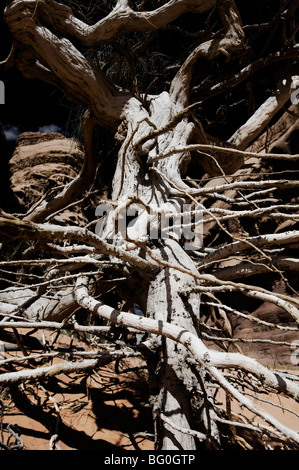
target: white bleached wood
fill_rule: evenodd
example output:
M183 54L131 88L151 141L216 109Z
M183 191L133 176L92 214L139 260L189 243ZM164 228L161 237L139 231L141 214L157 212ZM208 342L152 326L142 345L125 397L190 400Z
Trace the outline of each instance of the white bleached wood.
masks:
M243 395L228 382L217 368L237 368L252 374L260 379L264 385L271 387L273 389L280 390L298 400L299 398L299 386L290 381L278 373L271 371L260 364L255 360L237 353L226 353L210 350L205 346L200 339L188 331L177 326L161 320L157 321L152 319L141 317L125 312L121 312L101 303L89 296L88 291L88 279L82 277L77 282L76 296L79 304L84 308L114 323L129 327L135 328L155 334L165 336L184 345L191 353L193 358L203 364L207 369L217 380L221 386L251 411L257 414L294 442L299 442L299 434L283 425L275 418Z
M241 241L236 241L219 248L208 254L200 260L199 264L206 264L214 262L221 259L226 258L240 252L253 249L253 245L259 248L265 246L286 246L286 245L299 242L299 231L294 230L281 233L273 234L269 234L261 235L253 237L249 237L245 240Z
M293 77L283 80L278 87L275 94L267 99L248 120L245 124L238 129L228 140L229 144L235 145L238 149L245 150L261 132L276 114L287 102L292 94L299 86L299 76L293 76Z

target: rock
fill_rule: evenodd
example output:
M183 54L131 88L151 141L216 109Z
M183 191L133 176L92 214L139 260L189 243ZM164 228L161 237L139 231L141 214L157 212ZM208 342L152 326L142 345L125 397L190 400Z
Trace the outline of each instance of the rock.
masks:
M16 147L13 155L9 162L11 174L11 189L17 197L21 207L27 210L41 198L47 194L47 198L51 198L51 195L57 194L56 190L60 186L64 186L76 177L80 171L84 158L84 153L78 142L73 139L67 138L58 133L25 132L18 137ZM84 225L87 222L79 207L72 210L60 213L55 219L55 223Z
M264 365L273 368L284 368L288 369L294 367L292 363L292 354L293 350L291 346L298 338L298 331L296 328L296 323L292 321L286 312L272 303L264 302L255 311L250 314L257 319L278 325L293 328L293 330L286 330L273 328L245 319L239 320L235 325L233 337L241 339L245 341L238 344L244 354L254 358Z

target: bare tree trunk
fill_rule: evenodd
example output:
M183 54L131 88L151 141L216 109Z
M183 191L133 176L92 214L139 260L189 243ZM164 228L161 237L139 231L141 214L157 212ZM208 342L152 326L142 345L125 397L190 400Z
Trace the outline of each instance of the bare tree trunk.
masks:
M148 214L145 208L154 206L158 209L165 208L175 210L177 201L171 198L171 188L166 180L160 179L152 170L144 174L143 167L147 158L155 156L159 152L167 152L169 148L187 144L193 129L191 125L186 122L181 123L173 129L154 140L150 139L151 132L168 124L180 110L166 92L158 97L148 98L147 109L141 108L141 104L134 99L129 102L126 113L127 134L119 154L119 158L113 184L114 201L139 200L145 205L142 212L128 231L128 238L130 233L139 234L139 239L148 236ZM171 340L160 338L152 339L156 348L149 346L149 350L157 348L158 354L149 355L149 361L156 361L155 367L149 363L150 383L157 385L152 388L151 402L156 422L157 446L163 449L196 449L195 438L165 424L161 425L161 413L170 418L175 425L186 430L192 429L192 412L190 406L190 392L198 381L190 371L185 369L184 365L188 355L184 347L174 344ZM187 309L179 294L180 289L195 286L196 282L190 275L176 272L166 267L150 282L146 304L147 316L159 321L167 321L195 332L194 322L199 318L200 307L198 297ZM160 243L157 238L154 255L169 264L179 264L186 270L196 271L194 264L176 240L166 240L164 246L159 247ZM154 164L168 179L184 186L180 174L181 167L188 158L188 154L181 154ZM140 147L139 142L144 139L145 143ZM159 238L168 235L160 233Z
M17 65L26 77L39 78L58 87L71 99L86 109L82 125L85 159L80 175L51 199L43 198L24 216L1 213L0 221L3 237L43 243L42 249L57 252L57 260L23 260L23 266L46 266L44 280L18 294L22 286L3 289L0 293L0 305L4 316L3 329L12 319L14 327L22 314L37 329L39 321L47 328L64 328L56 322L70 318L79 306L111 323L146 332L148 337L137 346L146 359L149 373L150 400L155 424L155 447L160 450L195 450L203 439L207 448L221 448L220 423L269 434L269 423L274 436L285 437L297 446L298 434L280 423L238 390L243 379L231 374L228 379L221 369L231 369L246 375L246 380L257 379L262 386L298 400L298 386L282 374L271 372L249 357L229 352L232 330L226 311L235 311L216 297L217 293L240 292L248 297L272 303L283 309L294 323L299 323L298 301L280 269L298 269L298 261L289 261L284 252L275 266L273 257L262 251L265 246L285 248L298 241L298 231L241 238L239 232L235 237L225 226L225 221L245 217L281 217L299 219L297 214L276 212L282 207L249 206L245 211L231 209L236 202L250 204L251 194L244 196L242 190L256 190L260 196L263 190L298 187L298 181L261 180L247 181L246 175L260 168L263 156L245 151L287 101L298 85L298 76L292 73L280 83L278 88L226 142L209 136L192 111L201 104L192 102L193 80L199 62L225 59L225 63L247 51L246 37L238 10L233 0L170 0L149 11L142 11L144 1L134 10L127 0L118 0L109 13L92 26L77 18L70 8L54 1L14 0L7 5L6 18L15 43L12 54ZM201 14L215 7L222 28L216 33L202 32L180 65L167 89L156 94L129 92L112 81L97 61L88 60L74 44L75 40L83 47L98 48L133 32L151 33L186 13ZM93 183L98 163L94 145L94 133L96 124L112 132L118 145L117 162L112 184L111 199L102 200L96 211L96 217L103 216L92 233L88 227L62 227L51 223L51 216L78 199ZM249 274L270 271L279 274L291 292L273 294L263 287L230 280L249 265L245 263L225 270L214 264L250 250L253 265L259 255L260 265L251 270ZM101 281L114 263L127 280L124 290L129 286L131 301L140 304L146 318L138 319L131 312L123 312L102 302ZM243 422L233 415L227 403L227 414L218 408L212 394L212 382L224 390L228 400L232 397L268 424L264 426ZM205 171L219 179L191 186L183 179L193 151ZM0 383L7 384L54 374L53 367L44 367L35 372L1 374ZM226 239L214 248L202 248L202 217L207 238L216 226ZM202 294L218 308L218 316L211 310L215 325L202 323ZM224 88L240 82L260 65L259 60L223 84ZM102 361L95 359L65 366L64 370L88 370ZM222 349L208 349L203 342L205 331L217 334L215 343ZM299 49L295 46L283 54L271 57L272 61L295 57ZM70 323L76 331L100 331L79 324ZM222 83L210 85L211 93L219 92ZM50 297L52 281L61 287ZM77 278L72 287L64 287L63 282ZM16 266L13 261L1 261L3 267ZM75 273L56 277L60 269L65 273L69 269ZM87 267L91 267L92 282L88 282ZM277 156L292 161L299 156ZM196 417L192 400L198 399ZM123 356L111 353L107 360ZM245 443L232 431L235 441ZM251 165L250 171L243 167L244 161ZM295 211L299 208L293 203L290 210ZM209 198L217 200L209 206ZM198 250L198 258L191 252Z

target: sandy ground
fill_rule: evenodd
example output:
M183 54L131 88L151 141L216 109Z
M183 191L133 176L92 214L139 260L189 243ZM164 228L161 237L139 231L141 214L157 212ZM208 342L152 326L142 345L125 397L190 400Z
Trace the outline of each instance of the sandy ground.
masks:
M26 383L20 386L11 397L4 389L1 393L2 406L1 419L1 443L10 444L15 440L6 428L7 424L17 425L25 450L48 450L52 449L73 450L95 450L110 451L114 449L135 450L153 450L153 426L151 412L148 402L145 370L142 362L131 359L121 363L121 373L117 373L113 364L93 371L86 379L85 374L63 374L42 382L42 385ZM285 397L267 396L260 394L261 400L271 400L276 406L263 401L255 401L266 410L279 419L279 421L295 430L299 430L299 405ZM217 391L219 406L226 407L225 394L221 391ZM237 416L242 410L234 401L231 408ZM256 423L257 419L246 411L249 422ZM286 411L285 407L290 407L297 415ZM11 357L12 353L6 353L6 357ZM131 368L138 365L138 369Z
M3 404L0 419L0 426L2 434L1 442L11 444L14 440L11 434L5 429L7 424L17 425L19 434L22 438L25 450L48 450L52 448L67 450L84 450L88 449L107 450L119 448L130 450L138 449L150 450L154 448L151 410L147 402L147 388L144 367L144 363L137 360L126 359L119 365L119 371L116 372L114 363L91 372L87 377L83 374L62 374L43 381L42 384L30 383L23 384L15 391L13 397L4 389L0 390L0 397ZM6 351L4 358L2 352L0 359L20 356L20 353ZM60 340L59 344L67 346L69 342L69 338ZM133 365L138 368L131 371ZM52 363L59 362L56 358Z
M59 377L59 391L55 393L50 391L48 386L38 390L38 396L42 409L23 408L23 412L15 406L6 411L3 422L17 424L24 442L24 449L47 450L51 448L51 434L45 425L46 413L50 411L54 417L52 435L58 434L61 438L57 441L60 448L64 450L81 449L95 449L108 450L115 446L127 449L134 449L129 435L146 432L150 422L150 413L141 411L140 407L146 406L138 392L131 388L130 380L126 377L118 379L112 371L108 368L98 370L96 375L92 375L84 384L80 384L83 376L79 378L74 375L69 377L63 376ZM153 449L153 441L142 436L136 436L136 442L140 449ZM36 391L32 390L30 397L33 406L37 406Z
M14 396L15 406L10 399L3 400L6 408L3 418L3 424L16 424L24 443L24 450L50 450L53 446L54 436L58 434L57 444L62 450L87 449L109 450L116 447L134 451L132 440L134 434L136 443L140 449L153 449L153 442L151 436L146 437L146 433L151 433L151 413L142 396L142 384L135 390L133 386L134 377L130 373L118 376L108 367L98 370L84 382L83 375L79 376L74 374L68 377L64 375L59 376L56 384L45 384L41 387L26 385L27 394L31 391L28 402L23 395Z

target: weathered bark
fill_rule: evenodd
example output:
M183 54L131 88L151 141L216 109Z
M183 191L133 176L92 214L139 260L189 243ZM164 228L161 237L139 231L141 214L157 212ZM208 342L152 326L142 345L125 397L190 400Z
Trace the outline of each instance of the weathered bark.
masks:
M151 400L155 420L156 430L162 429L158 434L158 447L165 449L196 449L194 437L180 432L166 425L161 426L161 413L165 414L178 428L193 429L192 424L193 420L192 411L190 407L190 392L196 385L197 380L190 371L187 371L184 365L188 359L188 354L184 347L176 344L169 340L163 338L154 340L154 345L158 350L153 358L149 354L149 360L157 361L156 368L150 365ZM199 316L200 311L199 298L192 303L187 310L178 292L180 288L194 285L194 280L189 276L166 268L150 283L147 301L147 316L159 321L166 321L184 328L195 333L196 331L194 325ZM180 259L180 264L186 268L194 270L190 260L179 246L174 242L158 251L161 257L171 262L173 258Z
M298 386L282 374L273 373L250 358L231 353L225 345L224 352L207 348L199 335L211 326L201 320L201 297L204 293L214 299L215 293L240 292L250 298L271 302L283 308L290 317L299 322L298 301L288 293L272 295L267 289L250 284L229 282L249 264L205 274L204 269L226 257L251 249L263 257L265 247L290 246L298 241L298 231L274 235L270 234L242 238L239 231L234 237L223 224L228 220L249 216L253 219L280 209L280 205L243 211L230 209L242 189L262 190L298 187L298 181L268 179L262 182L258 179L261 160L258 154L241 152L263 131L277 112L282 108L298 85L298 75L290 74L274 95L269 98L226 143L204 133L200 122L192 114L195 104L190 104L195 70L199 60L213 61L224 56L228 61L245 51L245 35L240 16L233 0L172 0L151 11L134 11L126 0L118 0L111 13L93 25L89 25L74 15L71 9L54 1L13 0L6 9L6 20L15 41L14 52L15 62L26 77L42 79L57 86L71 99L87 109L83 123L85 159L80 175L51 200L44 200L23 218L1 213L0 221L2 232L9 240L18 239L43 243L42 247L65 257L56 265L80 269L74 276L79 277L75 287L58 289L53 299L43 295L47 280L35 289L9 288L0 292L0 305L4 314L16 319L21 314L36 325L37 321L63 321L79 306L111 323L146 332L149 336L139 346L148 364L151 403L155 425L155 445L158 450L195 450L199 440L206 440L206 447L221 448L219 421L223 413L216 406L212 395L211 378L229 395L272 426L275 437L285 436L298 445L298 433L287 428L238 390L238 386L219 369L233 369L254 377L267 387L298 400ZM216 5L222 29L193 48L176 73L168 90L153 96L147 92L138 96L117 86L96 63L89 60L75 47L75 41L85 47L98 47L132 32L150 32L165 26L184 13L204 13ZM108 209L93 233L86 227L63 227L44 221L79 197L92 185L97 165L93 144L94 125L99 125L113 132L119 145L116 168L112 183L111 200L103 202L102 210ZM144 310L144 318L121 311L105 304L93 297L89 286L100 285L99 272L92 271L93 283L84 274L87 266L97 267L102 259L111 263L118 261L117 271L126 274L132 302L139 301ZM176 216L182 220L186 210L184 204L195 214L204 215L206 237L218 225L228 237L229 243L208 252L201 246L202 234L190 229L182 233L182 224L176 225ZM204 170L220 177L203 186L191 187L182 179L191 159L191 152L196 152ZM2 376L0 383L47 376L55 373L50 367L34 372ZM285 268L298 270L298 262L282 254L277 261L276 273ZM226 320L221 331L218 320L210 330L231 335L232 331L223 309L219 308L220 316ZM99 363L95 360L81 365L65 366L65 370L88 369ZM199 403L199 411L195 421L191 397L195 394ZM250 69L241 71L237 80L241 81L256 67L261 67L260 62ZM210 88L213 94L234 81L233 77L224 84ZM251 181L246 180L247 168L242 168L244 161L251 166ZM202 261L196 263L190 251L197 248ZM122 217L130 212L136 218L128 224ZM251 269L250 274L264 272L268 266L264 264L262 269ZM220 200L204 208L210 196ZM165 217L173 215L173 225L165 223ZM88 253L90 257L74 257L75 253ZM268 256L269 267L273 268L275 260ZM249 201L241 194L239 203ZM299 208L294 204L288 207L294 211ZM142 285L143 292L139 292L136 286ZM100 205L96 216L102 215ZM225 174L235 172L234 178ZM193 431L199 423L200 431ZM294 47L289 56L294 57Z
M283 79L274 95L267 99L265 103L256 111L246 123L238 129L234 135L227 141L242 150L246 149L261 132L276 114L286 103L289 99L292 93L298 88L299 82L299 76L292 76Z
M32 289L21 289L17 291L13 288L8 288L8 289L1 291L0 301L1 313L5 314L9 317L12 315L17 316L21 316L25 313L26 318L31 321L45 321L43 320L49 321L53 320L57 321L62 320L68 317L76 310L77 306L73 288L67 288L57 292L51 299L37 293Z
M198 337L194 335L184 328L178 327L172 323L140 317L125 312L121 312L99 302L89 295L88 287L89 283L88 278L82 277L78 279L76 287L76 297L80 305L104 318L108 319L113 323L117 323L126 326L130 326L153 333L165 336L165 337L176 341L184 345L198 361L198 364L204 365L206 370L219 381L225 390L233 396L238 398L239 403L264 418L268 422L295 442L299 443L298 433L286 427L277 421L274 417L267 413L231 385L218 369L228 367L243 369L262 379L267 385L276 390L283 389L284 392L298 400L298 395L299 387L290 380L261 366L258 362L251 359L241 354L233 354L220 352L208 349ZM164 445L171 449L175 446L180 448L180 445L174 441L175 435L169 436L169 432L167 429L164 439ZM210 422L210 417L205 416L208 422L207 430L209 438L216 436L212 431L213 423ZM180 434L179 428L175 426L171 429ZM174 410L171 407L172 415ZM170 403L173 404L173 398Z
M180 109L166 92L157 97L149 97L148 112L134 99L129 102L125 111L127 127L127 134L119 154L118 166L115 173L113 185L113 198L118 201L133 197L141 200L146 206L161 209L167 205L172 208L172 201L169 195L170 188L166 181L158 178L149 170L144 174L142 159L154 157L156 153L178 145L187 144L193 129L192 125L185 122L180 123L168 132L144 144L143 148L136 150L135 144L141 138L150 133L152 129L160 128L168 124ZM174 425L188 429L192 429L192 415L188 390L195 386L196 379L183 368L187 355L185 349L166 339L155 340L155 346L161 354L157 364L158 371L150 367L150 383L160 384L152 388L151 400L156 423L157 437L157 446L164 449L196 449L196 443L193 436L185 434L165 424L160 432L161 422L159 416L162 412L173 421ZM195 285L196 281L189 275L166 268L159 273L149 285L146 309L148 316L156 320L168 321L195 332L194 322L199 316L198 298L188 311L178 293L178 288ZM186 269L195 272L195 267L191 260L175 240L171 240L159 247L159 242L154 255L170 264L179 262ZM181 167L189 156L183 153L168 158L154 165L170 180L183 187L187 187L181 179L180 172ZM147 212L144 208L143 217L141 213L135 223L139 228L131 227L131 233L139 233L139 238L147 236Z
M211 60L223 55L230 59L232 55L240 52L244 47L244 33L242 27L242 22L234 1L229 0L219 1L217 3L220 17L224 27L225 33L219 37L212 39L201 44L196 48L192 52L182 66L171 84L170 93L173 100L185 106L188 104L192 87L192 79L194 75L194 67L200 58L204 58Z

